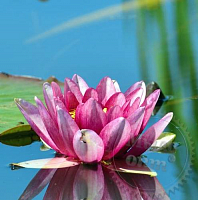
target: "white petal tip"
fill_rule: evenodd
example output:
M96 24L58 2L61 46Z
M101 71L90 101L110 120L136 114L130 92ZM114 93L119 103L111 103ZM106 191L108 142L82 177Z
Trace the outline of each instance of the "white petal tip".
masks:
M37 95L36 97L35 95L34 100L37 101L38 99Z
M43 83L43 87L46 89L51 86L50 85L48 82L44 82L46 83Z
M58 105L56 105L56 108L57 112L64 110Z
M23 99L19 98L14 98L14 101L18 104L19 104L23 101L25 101Z
M171 120L173 116L173 112L169 112L168 114L167 112L167 117L171 118Z

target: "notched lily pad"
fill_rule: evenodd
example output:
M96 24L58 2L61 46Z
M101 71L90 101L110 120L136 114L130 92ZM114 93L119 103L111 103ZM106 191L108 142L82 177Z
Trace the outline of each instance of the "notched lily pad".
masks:
M36 141L40 141L40 139L37 134L33 131L30 125L20 125L13 128L9 129L5 131L0 134L0 142L7 145L14 146L25 146L30 144Z
M151 151L165 153L173 153L175 152L175 148L174 141L176 137L176 134L168 132L163 132L165 133L162 133L159 137L152 145L149 150Z

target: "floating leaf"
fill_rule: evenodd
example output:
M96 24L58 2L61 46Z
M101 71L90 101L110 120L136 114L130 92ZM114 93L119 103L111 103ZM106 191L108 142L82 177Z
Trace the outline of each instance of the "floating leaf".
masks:
M47 151L51 149L53 149L43 141L41 137L40 139L42 143L41 147L40 145L40 150L43 151Z
M157 173L153 171L152 171L141 161L142 160L133 156L129 157L125 160L121 159L117 160L118 159L113 160L111 163L107 163L103 162L103 166L109 169L114 171L126 173L141 174L148 175L154 177L152 176L157 176ZM131 159L131 157L136 158L136 160Z
M17 126L18 124L22 124L27 123L23 116L17 107L14 101L14 98L21 98L31 103L34 103L34 96L38 96L41 100L43 100L42 87L42 85L45 81L41 79L32 77L22 76L14 76L4 73L0 73L0 127L0 133L10 128ZM57 83L62 86L63 84L58 81L55 77L52 77L46 80L50 82L53 81L59 82Z
M174 144L173 142L176 137L176 134L167 132L163 132L165 133L162 133L158 139L154 142L149 150L151 151L160 152L167 153L171 153L175 151Z
M148 96L153 92L158 89L160 89L160 95L159 99L164 100L166 100L166 98L159 86L156 82L153 81L151 82L148 84L147 83L146 90L146 96Z
M31 129L30 125L20 125L13 128L7 130L0 134L0 142L2 142L4 144L14 146L23 146L28 145L35 141L39 141L40 140L36 133Z
M11 165L12 169L23 168L29 168L46 169L61 168L72 167L80 164L80 162L73 159L74 158L64 157L57 157L53 158L42 159L27 161L19 163L12 163Z
M52 148L50 148L44 144L43 143L40 147L40 150L43 151L47 151L51 149Z

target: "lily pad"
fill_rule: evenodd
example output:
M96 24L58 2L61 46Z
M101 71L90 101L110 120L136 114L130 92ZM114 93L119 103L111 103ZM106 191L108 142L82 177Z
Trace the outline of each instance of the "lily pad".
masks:
M47 151L51 149L51 148L43 143L42 144L40 147L40 150L43 151ZM42 140L42 142L43 142L43 141Z
M28 145L35 141L40 141L39 137L37 135L32 129L30 126L31 125L20 125L13 128L7 130L0 134L0 142L7 145L16 146L23 146Z
M175 149L174 150L174 145L173 141L175 140L176 136L176 134L167 132L163 132L165 133L162 133L158 139L153 143L149 150L152 151L166 153L173 153Z
M11 165L12 169L23 168L29 168L46 169L63 168L68 167L72 167L80 164L80 162L73 159L74 158L64 157L56 157L54 158L41 159L35 160L27 161L19 163L12 163Z
M42 86L44 82L49 81L47 82L55 81L62 85L55 77L51 77L48 79L46 81L38 78L23 76L14 76L4 73L0 73L0 114L1 112L0 119L0 133L18 125L19 124L27 124L27 123L23 116L15 104L14 99L15 98L21 98L34 104L34 96L38 96L43 101L43 97Z

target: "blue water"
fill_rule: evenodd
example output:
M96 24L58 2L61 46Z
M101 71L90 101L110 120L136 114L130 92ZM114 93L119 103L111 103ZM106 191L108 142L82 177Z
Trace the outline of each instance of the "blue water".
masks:
M159 83L166 95L170 95L174 98L183 99L196 95L198 91L197 89L198 79L194 79L190 73L190 66L186 63L185 70L181 71L181 67L177 58L177 52L178 44L176 40L177 35L175 23L174 3L168 2L163 5L163 9L165 13L165 21L167 26L166 35L168 46L169 61L163 69L160 57L163 53L164 44L160 45L160 32L156 21L152 15L152 10L148 12L146 20L146 45L142 47L146 53L146 64L148 65L143 66L140 60L140 54L138 38L140 34L137 28L140 22L138 13L136 9L126 13L122 12L114 16L109 15L103 19L75 27L38 40L34 42L27 43L28 40L67 21L101 9L123 3L126 1L80 1L50 0L46 2L35 0L25 2L10 0L1 2L0 11L1 11L0 20L1 31L0 32L0 71L16 75L28 75L38 77L45 79L53 75L61 81L66 77L71 77L75 73L79 74L87 81L90 86L95 87L102 77L108 76L118 81L122 90L126 90L132 83L144 79L147 83L154 80ZM6 199L13 200L18 199L26 187L38 170L26 169L11 171L9 167L10 163L42 158L53 157L54 151L40 152L40 143L35 143L29 146L19 148L7 146L0 144L1 153L0 166L1 176L0 187L1 194L0 199ZM159 118L166 112L175 110L177 118L181 119L185 126L189 129L195 143L198 138L196 137L197 123L195 105L196 101L189 100L183 102L183 104L176 103L172 106L168 105L158 113ZM158 155L160 154L151 155L149 152L148 155L157 160L159 159L166 162L167 172L158 171L158 179L167 192L169 192L168 182L173 181L181 170L184 159L182 155L186 156L185 147L183 146L176 155L177 162L168 162L168 154ZM171 199L196 199L197 163L191 167L192 171L183 184L175 192L170 194ZM194 59L195 76L197 77L198 68L197 45L197 19L195 16L197 10L195 9L189 15L189 23ZM177 132L178 136L178 141L183 141L178 129L171 126L166 130L172 132ZM36 199L42 199L45 192L44 190ZM196 3L192 0L191 7L197 8ZM169 65L170 77L165 73ZM179 31L185 30L188 27L182 26ZM154 6L154 10L159 9ZM169 88L171 82L172 88Z
M87 1L82 2L78 1L67 2L60 0L58 3L54 1L49 1L46 3L36 1L28 2L18 2L6 1L2 2L2 13L0 17L1 25L4 29L1 32L1 57L0 61L1 71L8 72L12 74L20 74L41 77L45 79L52 75L63 81L66 76L71 77L74 73L78 73L86 79L92 84L96 84L101 77L108 75L116 79L127 80L131 80L135 81L139 79L137 52L136 48L137 44L133 32L128 41L124 44L124 34L122 28L122 23L121 16L114 19L110 17L101 21L94 23L78 27L38 41L30 44L25 44L26 40L31 38L38 34L43 32L70 19L104 8L107 6L120 3L120 1L109 2L103 1L99 3ZM135 30L135 23L133 23L132 30Z

